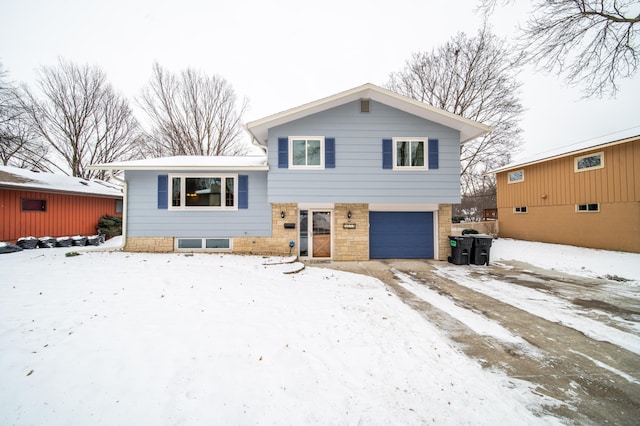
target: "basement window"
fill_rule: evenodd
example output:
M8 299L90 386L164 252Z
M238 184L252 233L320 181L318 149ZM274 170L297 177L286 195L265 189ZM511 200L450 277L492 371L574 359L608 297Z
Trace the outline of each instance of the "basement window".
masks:
M599 212L599 204L597 203L591 203L589 204L580 204L576 205L576 212Z
M525 206L522 206L518 207L514 207L514 213L527 213L527 207Z
M43 199L21 199L21 211L26 212L46 212L47 202Z
M206 251L231 251L231 240L228 238L175 238L175 249L179 251L193 251L197 250Z

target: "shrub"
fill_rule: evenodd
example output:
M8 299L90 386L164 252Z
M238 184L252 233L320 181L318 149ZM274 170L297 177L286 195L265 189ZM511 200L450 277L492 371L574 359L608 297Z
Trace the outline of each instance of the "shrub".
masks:
M121 217L105 215L99 219L98 228L98 232L105 235L108 238L122 234L122 219Z

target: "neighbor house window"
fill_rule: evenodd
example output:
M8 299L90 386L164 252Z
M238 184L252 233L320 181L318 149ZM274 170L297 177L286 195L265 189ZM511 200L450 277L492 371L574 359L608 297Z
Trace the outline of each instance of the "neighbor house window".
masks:
M176 250L188 250L186 251L195 250L222 251L231 251L231 240L228 238L176 238L175 245Z
M588 204L580 204L576 205L576 211L579 212L599 212L599 204L597 203L592 203Z
M289 160L290 168L313 169L324 169L324 137L289 137Z
M46 212L46 204L47 206L46 200L42 199L21 199L21 210L25 212Z
M427 141L426 139L402 138L393 138L393 159L394 169L406 170L425 169L427 168L425 160L425 148Z
M115 202L115 212L120 214L123 213L123 200L119 199L116 199Z
M518 170L516 171L510 172L508 178L508 183L515 183L524 181L524 170Z
M170 175L169 178L171 183L170 200L170 209L231 210L237 209L237 182L238 180L236 175Z
M525 206L522 206L518 207L514 207L514 213L527 213L527 207Z
M600 153L591 154L575 158L575 171L577 172L595 169L604 168L604 157L603 152L598 152Z

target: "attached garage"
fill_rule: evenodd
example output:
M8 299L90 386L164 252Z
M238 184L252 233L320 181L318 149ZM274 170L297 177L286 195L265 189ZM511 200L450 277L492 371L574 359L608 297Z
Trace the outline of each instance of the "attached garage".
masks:
M369 255L371 259L417 259L424 258L429 259L434 258L434 235L433 212L369 212L370 229L369 234Z

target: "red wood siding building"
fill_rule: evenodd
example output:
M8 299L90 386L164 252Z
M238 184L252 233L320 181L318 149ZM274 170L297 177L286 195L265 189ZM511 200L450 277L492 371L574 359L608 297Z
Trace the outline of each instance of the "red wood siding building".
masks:
M0 241L15 243L21 237L33 236L37 238L46 236L57 237L79 235L93 235L97 233L98 219L104 215L121 216L122 194L116 186L108 183L94 180L88 181L73 177L31 172L10 167L0 166Z

